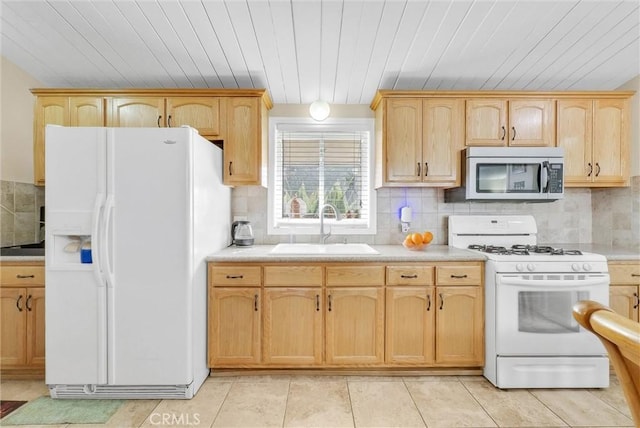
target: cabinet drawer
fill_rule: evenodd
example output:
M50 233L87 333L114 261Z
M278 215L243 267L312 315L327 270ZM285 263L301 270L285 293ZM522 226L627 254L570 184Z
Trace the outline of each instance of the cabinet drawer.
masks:
M478 285L482 284L482 270L480 266L473 265L475 266L440 266L436 267L436 281L437 285Z
M386 269L387 281L387 285L434 285L434 268L431 266L387 266Z
M43 266L2 266L0 269L0 285L44 285L45 281L45 270Z
M609 263L610 284L640 284L640 263L636 264L619 264Z
M260 266L250 266L243 265L239 266L209 266L209 282L215 286L261 286L261 270Z
M326 268L326 286L380 286L384 285L385 273L385 266L330 266Z
M298 265L296 266L268 266L264 267L264 286L322 286L322 266L312 266Z

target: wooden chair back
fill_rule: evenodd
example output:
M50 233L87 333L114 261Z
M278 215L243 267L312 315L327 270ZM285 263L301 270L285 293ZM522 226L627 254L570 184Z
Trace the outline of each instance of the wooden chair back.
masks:
M576 303L573 307L573 316L582 326L595 334L603 342L622 388L627 402L630 408L635 424L640 427L640 324L617 313L602 304L593 301L585 300Z

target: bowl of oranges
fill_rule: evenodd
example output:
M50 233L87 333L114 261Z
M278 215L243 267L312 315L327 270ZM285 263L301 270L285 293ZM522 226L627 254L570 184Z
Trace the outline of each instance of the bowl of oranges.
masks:
M430 244L433 239L433 235L430 231L426 231L423 233L411 233L406 236L403 242L404 247L410 250L417 251L422 250Z

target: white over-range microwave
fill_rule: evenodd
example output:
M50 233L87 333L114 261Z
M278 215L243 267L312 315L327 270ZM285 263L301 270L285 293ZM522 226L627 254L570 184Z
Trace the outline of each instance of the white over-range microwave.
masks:
M445 202L478 201L507 201L514 200L544 202L557 200L563 198L564 192L564 152L562 148L554 147L469 147L463 151L462 172L462 187L445 190Z

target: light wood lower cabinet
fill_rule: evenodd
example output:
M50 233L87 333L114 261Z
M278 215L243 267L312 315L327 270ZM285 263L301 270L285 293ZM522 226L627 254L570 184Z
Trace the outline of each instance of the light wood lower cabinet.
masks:
M639 321L640 305L640 262L634 261L621 261L619 262L609 262L610 286L610 302L609 306L616 312L635 321Z
M3 374L11 373L30 374L42 374L44 370L45 358L45 312L44 265L7 265L3 264L0 268L2 280L0 284L0 368Z
M384 287L357 287L341 288L333 287L327 289L326 338L326 364L331 365L357 365L380 364L384 362Z
M366 367L482 367L484 351L483 266L481 262L462 263L415 264L343 263L311 263L295 264L279 263L257 264L209 263L209 363L212 368L269 367L275 368Z

